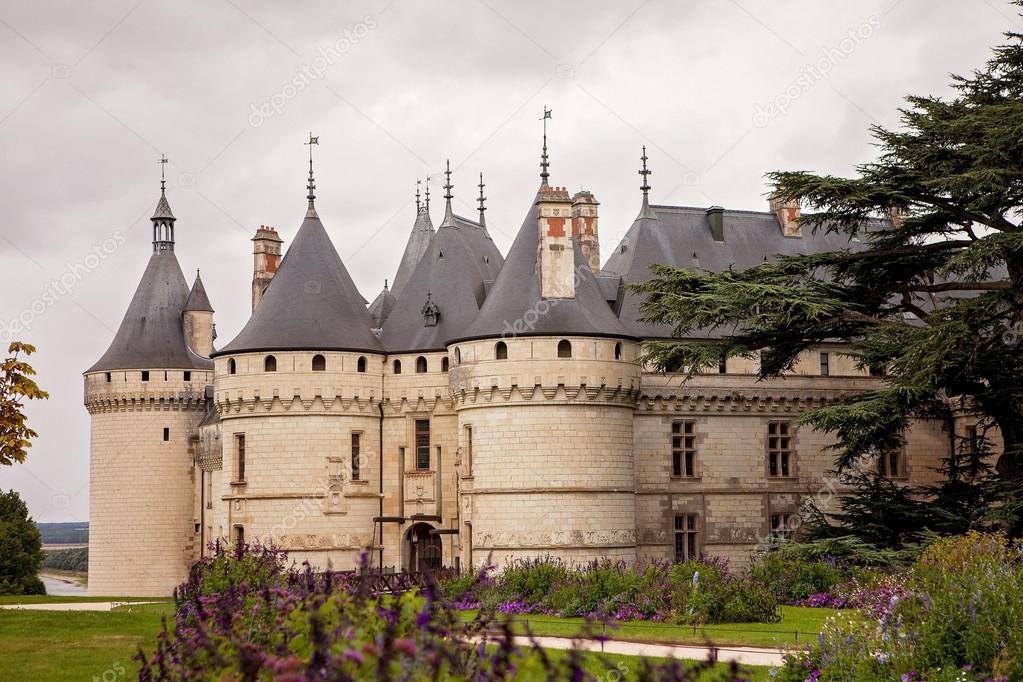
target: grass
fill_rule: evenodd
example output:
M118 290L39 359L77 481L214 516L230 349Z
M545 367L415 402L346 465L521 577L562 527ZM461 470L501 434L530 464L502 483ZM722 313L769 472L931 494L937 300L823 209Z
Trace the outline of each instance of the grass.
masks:
M0 596L0 605L23 604L63 603L96 602L128 602L153 601L166 602L170 601L171 597L134 597L112 596L70 596L48 595L26 595L12 596Z
M514 616L516 632L524 632L527 626L534 635L565 637L604 635L614 639L639 642L731 646L744 646L774 648L800 647L809 643L821 630L827 618L839 612L833 609L781 606L782 620L777 623L744 623L701 626L683 626L639 621L622 623L605 629L599 624L588 626L585 619L548 616ZM465 612L467 618L473 617L475 612Z
M637 680L640 667L637 657L614 654L602 654L594 652L580 652L584 669L597 680L624 681ZM539 656L534 654L527 658L519 668L520 672L516 679L527 680L541 680L546 678ZM765 682L770 679L769 668L760 666L740 666L740 671L749 682ZM713 682L725 678L729 668L728 664L717 663L693 682ZM559 650L548 650L547 655L554 661L563 659L569 653ZM700 664L695 661L682 661L682 665L687 669ZM668 659L650 658L651 663L666 663Z

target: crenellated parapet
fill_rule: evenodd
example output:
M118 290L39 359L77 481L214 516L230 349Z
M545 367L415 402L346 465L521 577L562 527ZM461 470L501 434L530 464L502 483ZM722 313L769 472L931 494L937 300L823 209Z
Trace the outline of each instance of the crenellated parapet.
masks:
M84 404L90 415L118 412L187 411L202 411L205 407L205 387L213 381L213 373L207 371L172 369L154 369L150 370L130 370L111 372L98 372L85 375Z

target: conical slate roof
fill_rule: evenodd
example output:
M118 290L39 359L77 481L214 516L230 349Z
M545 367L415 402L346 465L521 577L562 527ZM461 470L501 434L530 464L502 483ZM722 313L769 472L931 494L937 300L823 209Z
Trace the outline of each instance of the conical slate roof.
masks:
M372 331L372 321L365 302L348 273L315 210L311 207L262 299L245 326L237 336L214 356L241 352L283 350L332 350L382 352L382 347Z
M505 336L587 336L629 338L633 336L612 311L577 243L573 242L576 277L574 299L541 299L537 257L539 243L538 208L535 198L501 269L478 315L463 333L448 341Z
M172 212L164 190L161 190L161 195L151 220L176 220Z
M500 255L494 246L497 259L491 257L487 251L486 236L477 224L460 219L450 214L434 235L427 252L420 261L384 324L381 337L388 352L410 352L432 350L444 350L449 339L463 335L467 327L477 314L486 294L485 283L500 269ZM427 326L423 310L428 297L441 313L435 325Z
M371 317L374 329L380 329L392 310L396 302L396 299L389 289L385 280L385 286L380 293L368 307L368 311Z
M429 247L434 234L434 228L427 207L423 206L419 209L391 288L391 293L396 297L400 295L412 274L416 266Z
M186 281L173 251L161 250L153 253L121 324L108 350L87 372L135 369L211 369L213 362L191 352L187 347L184 336L181 317L189 292Z
M187 299L183 310L188 311L203 311L214 312L199 274L197 271L195 280Z

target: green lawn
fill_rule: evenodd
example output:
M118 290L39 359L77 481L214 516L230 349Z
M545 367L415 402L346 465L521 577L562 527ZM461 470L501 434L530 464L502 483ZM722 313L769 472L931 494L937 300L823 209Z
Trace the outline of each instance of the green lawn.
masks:
M601 654L593 652L582 652L583 667L597 680L619 680L623 682L630 680L637 680L640 668L636 657L613 654ZM539 657L533 655L519 668L520 672L517 679L524 680L541 680L546 679ZM753 682L766 682L770 677L770 669L762 666L741 666L740 671L746 681ZM719 663L693 682L715 682L722 679L727 679L728 664ZM568 655L566 651L548 650L547 654L553 660L559 660ZM694 661L684 661L680 663L687 669L699 663ZM666 663L669 659L651 658L651 662Z
M661 624L644 621L622 623L616 626L587 626L585 620L580 618L561 618L549 616L515 616L517 631L524 632L527 627L535 635L568 637L605 635L614 639L654 643L705 644L709 643L720 646L746 646L775 648L798 647L810 643L821 629L827 618L839 612L833 609L781 606L782 620L777 623L754 623L722 624L710 626L684 626ZM465 612L466 617L473 617L473 612Z

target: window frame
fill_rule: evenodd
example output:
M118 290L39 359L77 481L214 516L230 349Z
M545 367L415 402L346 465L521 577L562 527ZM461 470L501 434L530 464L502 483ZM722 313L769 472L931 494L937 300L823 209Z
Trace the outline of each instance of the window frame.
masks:
M243 484L246 480L245 476L246 472L246 437L244 433L234 433L235 449L235 481Z
M264 357L264 373L270 373L277 372L278 365L277 358L271 354Z
M572 352L572 343L567 339L562 339L558 342L557 349L557 357L560 359L570 359L573 357Z
M671 423L670 441L671 451L671 478L678 479L697 478L696 465L696 440L695 421L690 419L673 419Z
M351 481L361 481L361 455L362 431L352 431L350 434L350 449L351 455L350 459L351 473Z
M819 353L820 369L820 375L825 377L830 375L830 353L826 351L822 351Z
M767 464L767 478L784 479L795 477L793 435L791 422L786 420L770 420L768 424L768 432L766 444Z
M311 361L310 367L312 372L326 372L326 359L324 355L320 354L316 354L312 356ZM319 359L319 363L317 362Z
M431 454L430 449L431 439L430 420L417 418L413 420L413 435L415 463L415 471L429 471L431 464ZM421 425L425 425L425 429L421 429Z
M682 563L698 559L700 555L699 544L699 519L697 514L688 512L673 514L673 554L675 563Z

